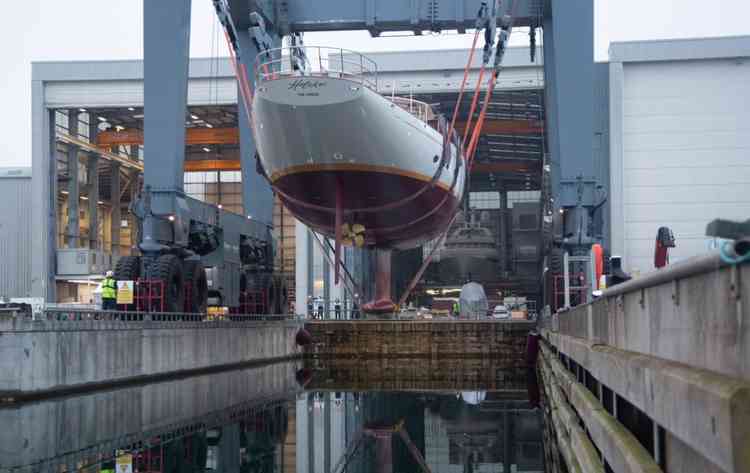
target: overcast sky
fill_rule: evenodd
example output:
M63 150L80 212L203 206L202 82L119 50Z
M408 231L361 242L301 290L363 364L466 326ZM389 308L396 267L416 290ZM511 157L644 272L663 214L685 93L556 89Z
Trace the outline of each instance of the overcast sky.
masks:
M3 66L0 72L0 102L3 106L0 115L0 166L30 165L30 61L42 60L130 59L142 57L142 0L26 0L13 3L13 8L6 8L6 18L0 31L0 60ZM609 43L617 41L701 37L750 34L750 2L745 0L595 0L595 58L606 62ZM371 38L364 32L306 34L306 44L335 46L364 51L469 47L471 42L470 35L428 36L409 38ZM207 57L226 54L223 37L218 42L212 39L218 32L210 0L193 0L191 55Z

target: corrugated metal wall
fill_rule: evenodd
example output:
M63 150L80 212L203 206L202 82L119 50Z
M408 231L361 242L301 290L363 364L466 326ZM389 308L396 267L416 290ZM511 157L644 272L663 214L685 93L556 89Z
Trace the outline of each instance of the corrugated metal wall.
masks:
M9 177L0 175L0 296L11 297L29 297L31 292L31 177Z
M708 222L716 218L746 220L750 214L750 127L748 119L748 106L750 102L750 61L730 59L675 61L624 64L623 161L623 184L625 264L630 271L642 273L653 269L653 256L657 228L667 226L673 230L677 246L671 254L672 262L708 251L705 229Z

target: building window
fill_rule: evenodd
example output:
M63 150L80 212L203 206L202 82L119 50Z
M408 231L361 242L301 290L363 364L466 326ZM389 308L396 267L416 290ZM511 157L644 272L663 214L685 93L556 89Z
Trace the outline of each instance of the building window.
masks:
M216 205L221 204L224 210L243 215L242 192L241 173L237 171L209 171L207 172L189 172L184 174L184 187L185 193L189 196L202 201Z
M540 202L541 198L541 191L535 190L537 191L508 191L507 194L508 208L513 208L513 203L536 203Z
M489 192L470 192L469 199L469 207L473 209L492 210L500 209L500 194L496 191L491 191Z

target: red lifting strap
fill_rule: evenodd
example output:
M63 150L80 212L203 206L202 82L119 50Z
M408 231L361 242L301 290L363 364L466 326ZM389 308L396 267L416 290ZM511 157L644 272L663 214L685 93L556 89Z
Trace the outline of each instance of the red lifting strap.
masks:
M472 135L472 137L467 154L469 171L473 163L473 158L477 147L479 135L481 132L490 100L496 83L497 75L497 71L493 71L491 78L490 78L488 90L485 96L484 103Z
M466 144L469 136L469 132L471 128L473 116L477 105L480 92L481 85L485 70L485 66L486 65L482 64L474 93L470 110L464 133L463 139L463 143ZM465 147L466 151L468 151L468 147ZM468 152L466 155L468 156Z
M236 52L233 47L228 33L225 28L225 36L230 53L230 57L233 68L239 84L241 98L245 105L245 110L248 118L248 122L252 125L253 121L252 112L252 100L253 96L250 87L246 69L242 64L237 61Z
M473 59L479 35L480 31L481 30L477 29L474 37L467 64L465 68L464 74L458 97L454 108L454 112L449 126L447 135L450 142L461 103L469 73ZM481 81L481 75L479 80Z

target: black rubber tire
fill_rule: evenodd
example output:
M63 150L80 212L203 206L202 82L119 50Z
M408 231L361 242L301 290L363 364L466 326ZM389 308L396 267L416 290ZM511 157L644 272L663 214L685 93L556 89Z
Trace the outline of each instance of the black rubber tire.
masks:
M239 285L240 293L244 293L249 289L248 278L247 274L243 272L240 275L240 283Z
M278 306L278 289L274 278L269 278L265 289L266 295L266 305L265 310L266 314L275 314L277 310Z
M114 273L114 279L117 281L136 281L140 278L141 268L141 260L139 256L133 256L129 255L127 256L123 256L119 258L115 266ZM133 311L137 310L135 304L130 304L123 308L127 311Z
M189 260L183 262L184 274L184 287L191 290L185 292L185 311L192 313L206 313L207 305L208 291L207 280L204 267L200 261L194 260Z
M561 249L553 247L550 251L549 256L549 271L553 274L563 274L563 252Z
M140 276L140 256L121 256L118 260L115 266L114 273L114 278L117 280L129 280L136 281Z
M277 306L274 312L275 314L286 315L289 310L288 289L286 281L284 278L278 278L277 283Z
M184 283L183 262L177 255L167 254L158 257L154 265L153 272L155 278L164 282L164 290L165 294L164 301L164 312L183 312L184 308Z

